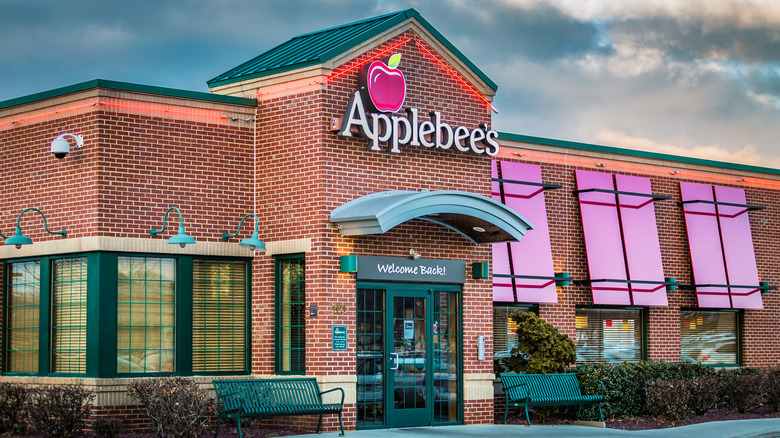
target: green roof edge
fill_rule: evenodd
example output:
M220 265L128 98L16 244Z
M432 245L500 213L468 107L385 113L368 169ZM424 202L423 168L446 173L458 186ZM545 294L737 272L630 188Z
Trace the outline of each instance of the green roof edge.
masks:
M283 44L293 39L352 25L370 20L376 20L386 17L394 16L393 18L376 27L370 32L362 34L320 55L319 60L275 69L244 76L213 82L216 78L229 71L216 76L207 82L208 87L214 87L284 72L324 62L346 51L364 41L369 40L391 28L409 19L414 18L449 50L457 57L496 93L498 85L494 82L441 34L414 9L410 8L399 12L387 14L300 35L288 39ZM257 57L255 57L239 65L242 65Z
M0 109L3 109L87 90L100 88L143 93L171 97L175 97L208 101L220 103L250 106L257 107L257 100L232 96L226 96L208 93L146 85L100 79L92 80L33 94L0 102Z
M714 160L695 158L662 153L650 152L613 147L545 138L539 137L499 132L497 137L502 140L516 141L581 150L607 153L637 157L679 162L683 163L701 165L737 170L770 174L775 175L780 175L780 169L718 161Z

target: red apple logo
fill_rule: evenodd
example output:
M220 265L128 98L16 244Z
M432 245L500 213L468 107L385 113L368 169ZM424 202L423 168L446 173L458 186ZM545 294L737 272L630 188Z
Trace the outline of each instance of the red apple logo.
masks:
M403 73L397 69L401 59L401 54L395 54L388 59L387 63L380 61L373 61L365 72L365 79L369 97L371 102L376 109L381 112L393 113L400 110L405 100L406 92L406 82Z

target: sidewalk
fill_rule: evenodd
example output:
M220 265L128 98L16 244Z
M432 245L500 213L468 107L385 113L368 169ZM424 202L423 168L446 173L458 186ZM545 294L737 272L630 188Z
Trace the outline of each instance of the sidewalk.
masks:
M435 437L458 438L477 438L493 436L509 437L566 438L626 437L639 438L683 437L692 438L780 438L780 418L743 420L704 423L666 429L635 431L629 431L574 425L534 425L530 427L519 425L478 425L427 427L349 431L345 433L345 438L422 438ZM299 435L298 438L338 438L338 431L320 434Z

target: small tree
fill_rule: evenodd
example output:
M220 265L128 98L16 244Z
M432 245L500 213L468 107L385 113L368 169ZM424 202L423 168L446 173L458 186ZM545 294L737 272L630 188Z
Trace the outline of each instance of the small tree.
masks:
M517 313L510 316L517 324L517 332L518 347L511 350L511 357L502 360L502 364L514 372L521 372L534 374L539 373L544 374L565 372L569 366L576 361L576 348L574 342L566 335L561 333L553 326L531 312Z

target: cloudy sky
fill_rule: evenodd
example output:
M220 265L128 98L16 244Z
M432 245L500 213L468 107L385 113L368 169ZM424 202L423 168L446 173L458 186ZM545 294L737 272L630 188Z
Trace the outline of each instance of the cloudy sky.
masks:
M493 119L495 129L505 132L780 168L780 2L774 0L300 0L290 1L242 0L0 0L0 101L98 78L208 92L205 81L297 35L412 7L500 86L494 104L500 111Z

